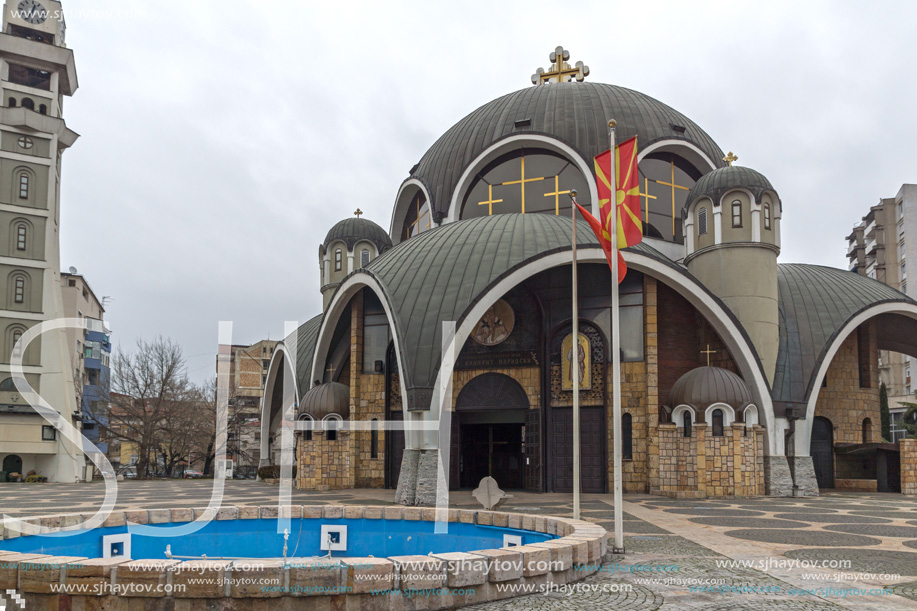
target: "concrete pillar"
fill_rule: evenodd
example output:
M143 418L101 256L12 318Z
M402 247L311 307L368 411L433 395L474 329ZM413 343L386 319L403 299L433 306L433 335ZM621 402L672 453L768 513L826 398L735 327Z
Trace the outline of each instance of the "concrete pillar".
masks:
M786 456L764 456L764 474L765 492L767 496L788 497L793 496L793 481L792 476Z

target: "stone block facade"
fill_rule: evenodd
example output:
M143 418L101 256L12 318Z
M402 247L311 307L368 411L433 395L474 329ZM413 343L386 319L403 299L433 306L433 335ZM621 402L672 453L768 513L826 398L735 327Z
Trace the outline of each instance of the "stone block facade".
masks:
M898 442L900 453L901 493L912 495L917 494L917 439L903 439Z

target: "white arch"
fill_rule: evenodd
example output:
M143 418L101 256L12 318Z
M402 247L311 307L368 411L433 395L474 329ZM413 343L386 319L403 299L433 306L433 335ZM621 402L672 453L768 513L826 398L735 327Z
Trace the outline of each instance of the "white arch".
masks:
M753 404L749 404L743 411L743 418L746 428L758 425L759 421L759 417L757 407Z
M261 420L260 462L264 465L271 463L270 450L270 442L271 434L278 428L274 426L275 419L279 425L279 420L290 401L296 402L300 395L295 373L295 357L291 355L291 350L287 348L285 340L278 343L271 358L268 370L268 374L265 385L265 391L262 397ZM281 361L286 364L284 381L288 376L293 386L286 388L292 388L293 393L291 398L284 388L282 403L275 416L272 418L273 404L273 389L276 382L281 365Z
M685 411L691 413L691 420L692 424L697 422L697 416L696 412L692 406L686 404L682 404L675 408L672 413L671 419L672 423L676 424L676 428L679 424L683 424L682 415Z
M589 186L593 214L599 216L597 189L591 167L577 152L568 145L558 140L545 135L533 134L514 134L491 145L476 157L465 169L456 185L452 195L447 216L444 222L448 223L459 220L461 201L462 196L480 170L488 163L505 153L519 149L528 144L553 151L562 155L577 166Z
M403 182L398 191L392 215L389 234L394 246L401 242L401 228L404 224L409 206L417 189L421 191L430 207L432 216L433 202L426 187L420 180L413 178L409 178ZM431 229L433 225L431 216ZM410 196L405 197L406 193Z
M698 147L689 141L674 139L667 139L658 141L638 151L638 163L647 155L656 152L669 152L677 154L695 165L698 169L705 170L702 166L706 166L705 172L717 169L715 163Z
M721 337L733 356L743 378L747 381L757 403L763 407L766 423L768 455L778 455L778 448L773 407L768 385L751 344L743 335L739 326L717 300L697 283L662 262L636 251L621 251L630 269L646 273L665 282L700 311ZM541 271L571 263L571 251L563 251L533 260L508 274L490 289L466 312L453 340L454 346L446 353L457 354L456 346L461 347L467 339L474 327L489 307L512 288ZM435 420L439 419L440 389L444 388L442 380L451 380L452 368L441 367L437 373L430 410L422 413L425 420ZM578 259L580 263L607 263L601 248L591 247L579 251ZM407 446L412 449L437 449L437 431L423 431L423 442L421 446Z
M710 405L705 411L705 423L712 428L712 414L715 409L720 409L723 411L724 415L723 423L724 427L731 425L735 422L735 410L726 403L718 402Z
M810 442L817 401L824 377L833 360L845 339L860 325L870 319L882 314L899 314L917 320L917 306L899 302L881 304L869 307L848 320L831 342L826 353L819 366L816 377L812 382L810 394L807 403L805 419L795 421L794 447L796 456L810 456Z

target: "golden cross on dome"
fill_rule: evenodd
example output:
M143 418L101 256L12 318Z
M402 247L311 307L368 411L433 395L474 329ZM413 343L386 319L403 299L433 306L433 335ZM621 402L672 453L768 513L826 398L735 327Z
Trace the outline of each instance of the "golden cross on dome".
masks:
M547 197L554 196L555 200L555 214L559 216L559 195L564 194L569 194L571 193L570 189L562 191L559 188L559 175L554 175L555 188L555 192L545 193L544 196Z
M363 213L364 212L360 209L358 207L354 213L357 218L360 218Z
M701 355L702 354L706 355L707 361L707 367L710 367L710 355L715 353L718 352L714 350L710 350L709 344L707 344L707 348L705 351L701 351Z
M326 372L328 372L332 375L329 377L331 377L330 381L334 381L333 377L335 368L334 367L332 363L327 370L326 368Z
M536 85L540 85L552 82L568 82L574 79L579 82L583 81L585 77L589 75L590 70L582 61L578 61L573 67L567 61L570 57L570 53L561 46L557 46L555 51L549 54L549 58L553 65L548 71L544 71L544 69L539 67L531 78L532 83Z
M736 161L739 159L731 150L726 156L722 158L724 162L726 162L728 166L730 166Z

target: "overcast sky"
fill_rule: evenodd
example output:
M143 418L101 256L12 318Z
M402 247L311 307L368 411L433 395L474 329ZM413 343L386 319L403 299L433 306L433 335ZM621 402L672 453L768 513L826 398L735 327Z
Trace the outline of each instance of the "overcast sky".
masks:
M82 137L63 157L61 267L76 266L99 296L112 296L107 310L116 346L130 349L138 337L168 336L183 346L193 380L213 375L218 320L234 320L234 344L281 338L285 320L305 321L321 311L317 250L329 227L358 207L387 230L397 187L435 139L469 112L497 97L530 85L529 77L558 44L591 68L589 80L625 86L653 96L695 120L721 146L770 178L784 204L782 261L846 266L846 234L880 197L894 197L902 183L917 182L917 133L914 29L917 3L791 2L421 2L197 1L193 2L65 1L68 45L75 53L80 89L64 104L65 120Z

